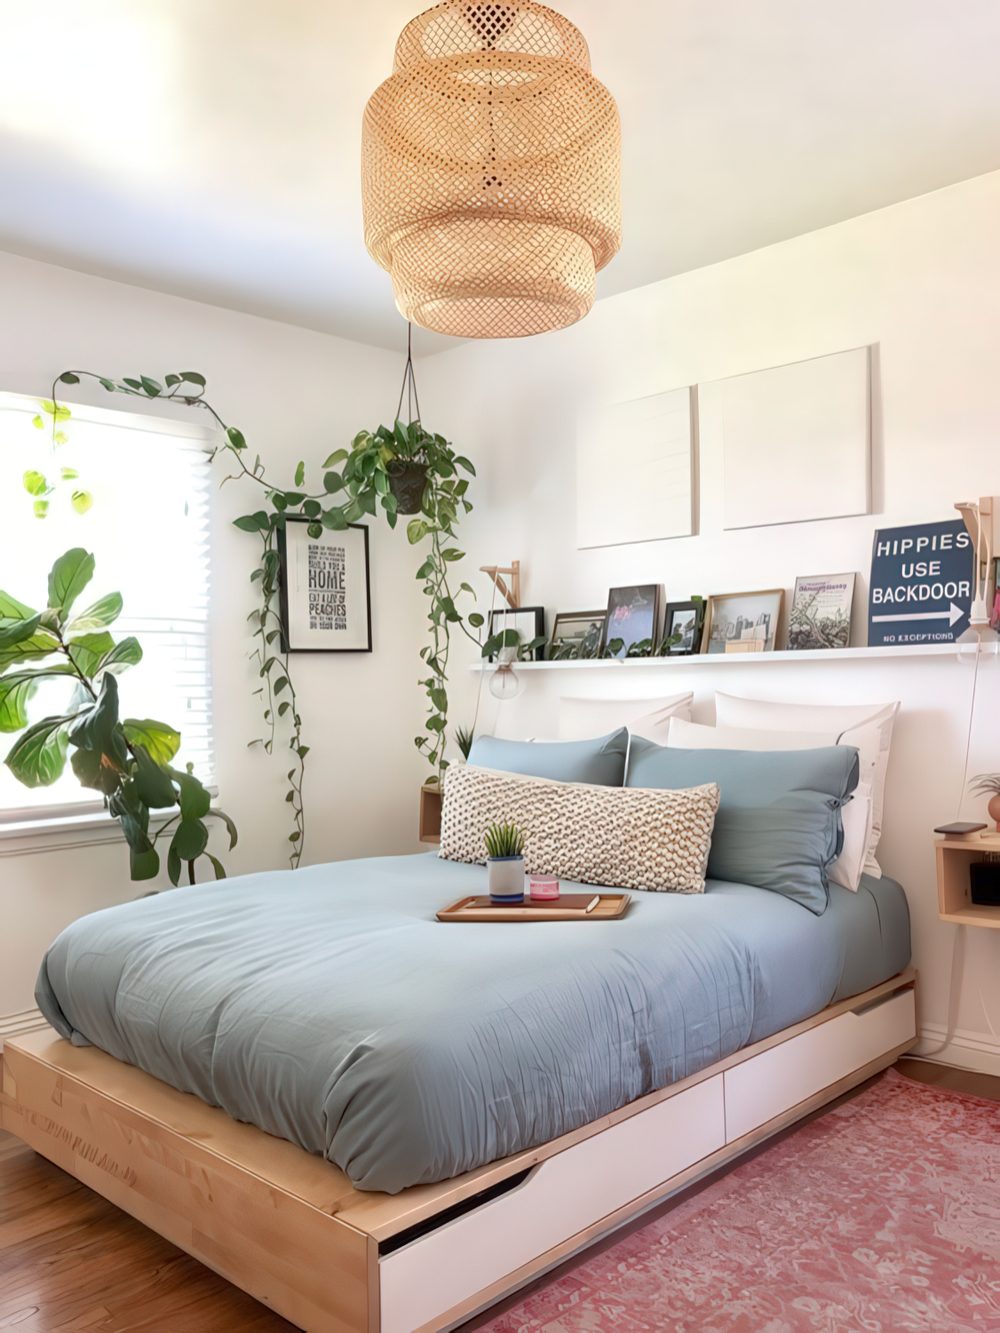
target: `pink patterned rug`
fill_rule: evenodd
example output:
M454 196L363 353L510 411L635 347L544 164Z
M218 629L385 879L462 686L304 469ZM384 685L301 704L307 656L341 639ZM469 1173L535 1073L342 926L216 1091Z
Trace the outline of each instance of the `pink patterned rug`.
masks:
M481 1328L492 1333L577 1333L607 1330L624 1333L797 1333L802 1329L829 1333L958 1333L1000 1329L1000 1104L929 1087L891 1070L864 1093L813 1121L689 1199L597 1253L593 1252Z

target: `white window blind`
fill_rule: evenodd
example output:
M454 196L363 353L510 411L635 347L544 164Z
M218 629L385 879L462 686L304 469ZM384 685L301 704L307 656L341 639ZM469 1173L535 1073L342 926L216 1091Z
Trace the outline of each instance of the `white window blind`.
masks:
M133 634L143 646L143 661L118 676L122 717L151 718L168 723L182 733L178 767L190 761L202 782L214 782L208 612L210 585L210 463L207 434L187 424L120 411L99 410L71 405L72 419L62 424L68 442L52 449L50 419L43 414L44 430L31 425L40 407L35 399L0 393L0 588L35 610L45 607L48 570L64 550L79 546L95 553L96 575L75 606L79 611L108 592L120 591L125 606L110 631L116 640ZM50 787L28 789L17 782L5 765L0 766L0 825L101 811L101 796L79 785L68 764L62 779ZM57 483L45 519L35 517L32 498L23 487L24 473L35 470L56 483L62 469L74 469L79 479ZM64 711L72 688L64 681L43 682L28 707L31 721ZM70 504L74 488L93 494L92 508L81 516ZM0 756L5 757L17 736L0 732Z

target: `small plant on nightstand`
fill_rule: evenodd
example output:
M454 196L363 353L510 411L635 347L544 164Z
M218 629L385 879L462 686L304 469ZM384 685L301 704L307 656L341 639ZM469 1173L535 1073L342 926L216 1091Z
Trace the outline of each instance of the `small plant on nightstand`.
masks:
M524 855L525 837L520 827L512 822L502 824L494 823L486 830L485 837L487 860L489 893L492 901L500 903L515 903L524 901Z
M455 738L456 744L464 760L468 760L474 740L474 732L473 728L467 728L459 726L455 730Z
M987 795L991 796L987 806L988 814L993 821L997 832L1000 833L1000 773L978 775L972 782L971 789L974 794L982 796Z

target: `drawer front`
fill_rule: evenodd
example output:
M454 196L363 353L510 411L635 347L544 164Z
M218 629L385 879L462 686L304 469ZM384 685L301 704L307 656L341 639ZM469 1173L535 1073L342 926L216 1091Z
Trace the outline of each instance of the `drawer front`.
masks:
M870 1062L887 1051L915 1036L915 994L911 988L860 1012L848 1012L823 1023L724 1072L727 1143L734 1140Z
M433 1319L724 1145L725 1139L722 1074L712 1077L547 1159L517 1188L380 1260L381 1333L408 1333Z

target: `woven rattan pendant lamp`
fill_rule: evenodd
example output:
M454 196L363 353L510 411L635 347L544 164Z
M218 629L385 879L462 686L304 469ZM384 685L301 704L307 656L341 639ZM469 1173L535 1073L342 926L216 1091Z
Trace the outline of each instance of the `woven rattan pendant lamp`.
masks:
M410 21L397 41L393 74L372 94L363 124L362 181L365 240L371 254L392 276L397 306L404 317L428 329L463 337L492 338L526 336L566 326L585 316L593 304L595 272L609 262L620 246L620 125L614 98L592 75L586 40L566 18L532 0L486 3L446 0Z

